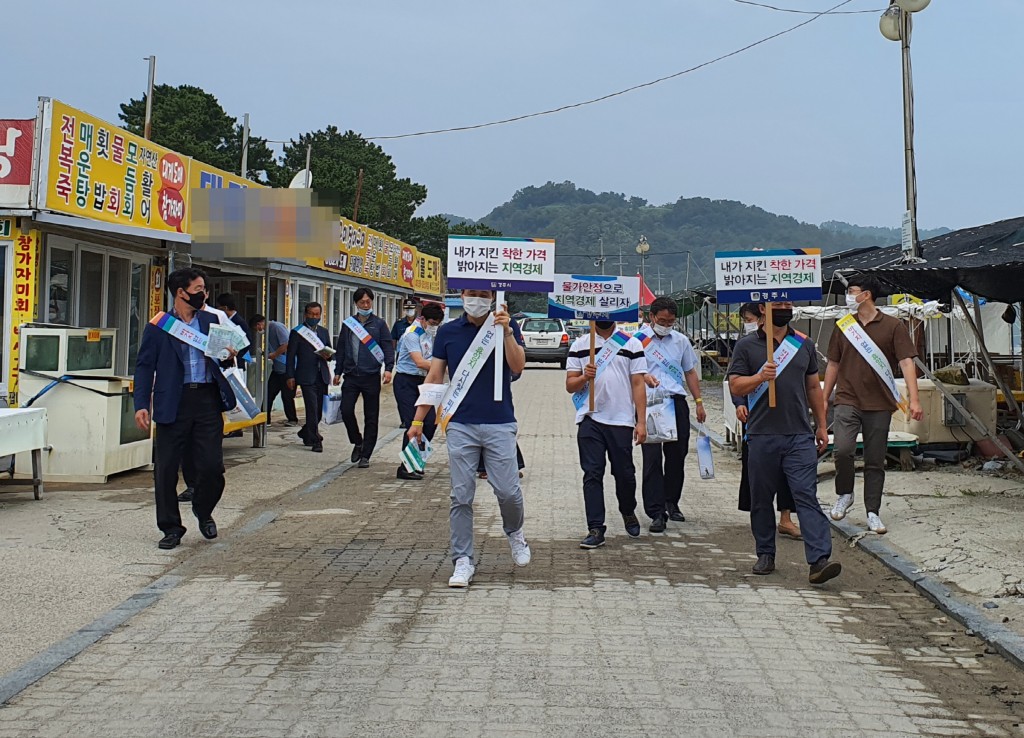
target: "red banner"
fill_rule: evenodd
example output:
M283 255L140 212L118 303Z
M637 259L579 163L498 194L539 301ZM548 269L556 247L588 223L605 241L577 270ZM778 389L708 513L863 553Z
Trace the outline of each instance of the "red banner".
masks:
M0 120L0 207L28 207L31 185L34 120Z

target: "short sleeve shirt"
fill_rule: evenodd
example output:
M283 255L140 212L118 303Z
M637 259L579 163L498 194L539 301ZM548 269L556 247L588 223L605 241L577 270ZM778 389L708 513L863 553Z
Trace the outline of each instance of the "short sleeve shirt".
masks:
M776 408L769 407L768 394L764 393L750 411L746 428L749 435L794 435L809 434L813 432L809 417L809 404L806 388L807 376L818 374L818 365L814 342L808 337L803 337L803 344L776 379ZM767 352L766 335L762 329L739 339L735 346L733 356L728 369L728 375L746 377L756 375L766 362ZM798 335L791 327L788 335Z
M834 327L828 347L827 360L838 364L838 376L835 405L851 405L863 411L895 411L897 405L888 387L838 327ZM905 325L898 319L878 311L874 318L862 328L883 353L892 369L901 361L919 355Z
M511 391L511 372L506 360L502 368L503 389L501 402L494 401L494 383L495 357L492 351L452 418L451 422L466 424L503 424L516 422ZM432 350L434 358L446 361L449 375L453 374L472 343L479 329L465 315L441 326L435 336ZM519 346L525 345L517 321L511 320L510 325ZM505 340L499 331L499 340Z
M288 329L281 323L277 321L269 321L267 331L268 336L267 349L267 354L273 353L282 345L288 343L289 337ZM285 373L286 369L286 353L277 357L273 362L273 371L277 373Z
M683 373L689 372L698 366L698 358L688 338L682 334L673 330L670 334L662 338L655 335L647 346L648 370L650 374L658 380L661 388L673 395L682 396L688 396L685 386L663 368L662 363L652 355L655 350L662 354L670 363L681 367Z
M580 423L587 415L600 424L633 427L636 422L636 410L633 400L631 381L633 375L647 373L647 363L642 344L635 338L630 338L609 362L596 380L596 391L594 396L595 412L589 413L589 400L576 412L576 424ZM589 362L590 336L586 334L574 340L566 362L567 371L582 373L584 368ZM607 340L598 335L596 339L596 350L599 354Z
M406 331L399 340L395 369L396 373L418 376L426 376L427 371L419 368L411 357L411 352L419 352L425 360L430 360L432 356L431 349L431 339L429 334L420 335L412 331Z

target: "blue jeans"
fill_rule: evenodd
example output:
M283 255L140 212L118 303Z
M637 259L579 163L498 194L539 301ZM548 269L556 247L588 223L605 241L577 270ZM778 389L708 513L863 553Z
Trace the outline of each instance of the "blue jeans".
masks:
M751 435L748 440L749 452L748 462L751 496L751 529L756 542L756 554L776 555L776 518L773 503L776 491L788 483L799 519L807 563L811 564L831 556L832 550L830 526L817 498L817 452L814 436L806 433L797 435Z

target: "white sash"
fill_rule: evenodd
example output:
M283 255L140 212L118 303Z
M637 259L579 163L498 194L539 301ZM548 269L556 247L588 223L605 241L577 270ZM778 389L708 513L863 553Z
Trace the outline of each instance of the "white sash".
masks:
M856 314L852 313L838 320L837 326L861 356L881 379L888 389L898 406L906 412L907 405L898 388L888 360L882 351L866 332L857 319Z
M451 382L440 404L440 425L444 431L496 346L498 333L494 321L494 313L490 313L474 338L454 373L450 372ZM495 372L501 371L500 367L495 366Z
M645 354L647 358L656 362L669 376L673 377L680 386L686 387L686 383L684 373L680 365L673 363L663 352L660 346L657 342L653 341L654 333L646 333L647 327L643 328L634 335L641 343L644 348Z
M320 340L315 330L311 329L307 325L303 324L298 327L294 330L309 343L313 348L315 352L321 351L325 348L325 344Z
M609 364L611 359L618 355L619 351L624 347L631 337L623 331L617 331L605 341L600 352L596 356L594 362L596 369L595 383ZM572 401L578 412L588 400L591 382L587 382L582 389L572 395Z
M369 334L355 316L350 316L345 319L344 323L356 336L362 344L364 344L378 362L378 363L383 364L385 360L385 355L382 348L379 345Z
M781 375L784 370L798 353L807 337L795 332L785 337L776 349L773 355L773 361L776 365L776 378ZM747 406L751 411L761 397L767 392L769 386L768 382L762 382L748 395ZM770 336L766 335L766 340L770 340Z

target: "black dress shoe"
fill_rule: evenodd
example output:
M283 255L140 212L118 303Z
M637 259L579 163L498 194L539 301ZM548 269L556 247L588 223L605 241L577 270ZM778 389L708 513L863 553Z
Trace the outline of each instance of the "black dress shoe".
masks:
M396 474L396 478L402 480L413 480L417 481L421 480L425 477L422 473L410 471L403 466L399 466Z
M187 487L182 493L177 496L178 501L189 502L193 500L194 493L195 489L191 487Z
M312 446L312 452L319 453L323 453L323 446L321 442L317 440Z
M168 533L159 541L158 546L160 549L167 550L175 548L180 544L183 533L179 533Z
M368 458L360 458L358 462L358 468L367 468L370 466L370 462Z
M216 523L212 518L199 522L199 528L202 535L209 540L217 538L218 534Z
M757 575L767 575L771 573L775 570L775 561L774 556L767 554L761 554L752 568L752 572Z
M827 557L823 557L809 567L809 582L812 584L822 584L838 576L842 570L840 562L831 562Z
M624 524L627 535L633 538L638 538L641 533L641 528L639 520L636 516L631 514L623 516Z
M685 517L678 506L673 505L669 507L667 511L669 520L676 522L685 522Z
M351 462L354 463L358 462L360 460L362 452L362 444L354 445L350 458Z
M666 519L664 515L661 515L653 519L649 527L649 532L654 533L664 533L666 530Z

